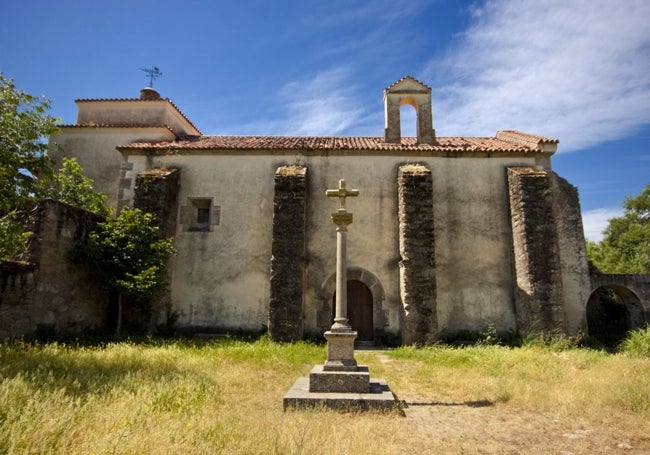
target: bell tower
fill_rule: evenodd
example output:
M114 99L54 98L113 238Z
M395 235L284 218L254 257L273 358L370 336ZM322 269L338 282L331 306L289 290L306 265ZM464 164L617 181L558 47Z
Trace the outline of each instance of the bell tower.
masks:
M405 76L384 90L385 114L385 131L384 138L386 143L401 143L400 106L408 104L414 107L416 111L417 125L417 144L434 144L436 141L433 123L431 97L431 88L410 76Z

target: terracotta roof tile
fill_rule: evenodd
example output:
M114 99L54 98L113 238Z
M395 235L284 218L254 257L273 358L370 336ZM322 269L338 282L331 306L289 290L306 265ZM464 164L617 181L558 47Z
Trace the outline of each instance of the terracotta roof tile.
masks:
M410 79L420 84L426 88L430 91L431 87L415 78L411 76L408 75L401 78L387 87L385 90L389 90L403 81L407 79Z
M153 151L161 149L188 150L253 150L334 151L352 150L386 152L438 152L452 153L456 152L497 153L536 153L545 151L537 146L537 142L554 143L558 141L516 132L509 132L501 137L438 137L435 144L417 144L415 137L403 137L400 144L386 143L382 137L313 137L275 136L196 136L169 142L141 142L120 146L119 150L148 150ZM524 138L537 138L538 142L531 141Z

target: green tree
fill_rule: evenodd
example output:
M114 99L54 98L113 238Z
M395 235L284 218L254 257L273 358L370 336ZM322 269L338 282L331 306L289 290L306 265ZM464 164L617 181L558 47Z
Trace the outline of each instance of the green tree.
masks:
M52 176L51 161L47 155L47 147L46 138L55 133L57 120L46 113L50 106L49 100L39 97L35 97L16 88L12 79L8 79L0 72L0 212L5 214L18 209L24 209L36 198L40 197L48 178Z
M25 250L30 233L22 228L19 221L19 212L29 208L37 198L41 197L46 184L52 174L45 139L57 131L57 120L46 113L51 104L46 99L33 96L16 88L13 79L8 79L0 72L0 259L12 259Z
M138 298L151 298L165 284L164 275L164 267L167 260L175 251L172 238L159 239L159 230L154 216L138 209L124 208L116 218L110 218L98 225L98 230L90 234L89 241L82 254L97 266L108 289L118 293L118 319L116 331L120 335L122 321L122 297L126 295Z
M624 207L624 214L620 217L612 218L604 232L604 238L600 243L588 242L587 246L588 256L595 266L603 273L625 273L650 274L650 183L638 196L625 198Z
M62 166L58 172L52 176L52 180L45 193L45 196L104 216L109 216L112 212L106 205L106 195L94 189L94 181L83 174L83 169L75 158L63 158Z

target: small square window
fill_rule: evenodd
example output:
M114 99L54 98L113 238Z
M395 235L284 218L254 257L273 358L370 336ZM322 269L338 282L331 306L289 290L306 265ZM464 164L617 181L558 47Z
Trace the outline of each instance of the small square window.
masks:
M201 207L197 208L197 212L196 223L199 224L208 224L210 220L210 208L208 207L204 208Z
M188 198L188 204L180 209L183 211L181 217L183 221L184 230L196 232L207 232L212 231L212 227L219 224L220 212L220 206L213 206L213 198Z

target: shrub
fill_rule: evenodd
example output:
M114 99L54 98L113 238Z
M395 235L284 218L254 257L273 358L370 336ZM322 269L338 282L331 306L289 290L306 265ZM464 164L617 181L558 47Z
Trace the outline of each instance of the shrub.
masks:
M650 325L648 325L644 328L630 331L625 338L620 344L618 348L618 352L635 357L650 357Z

